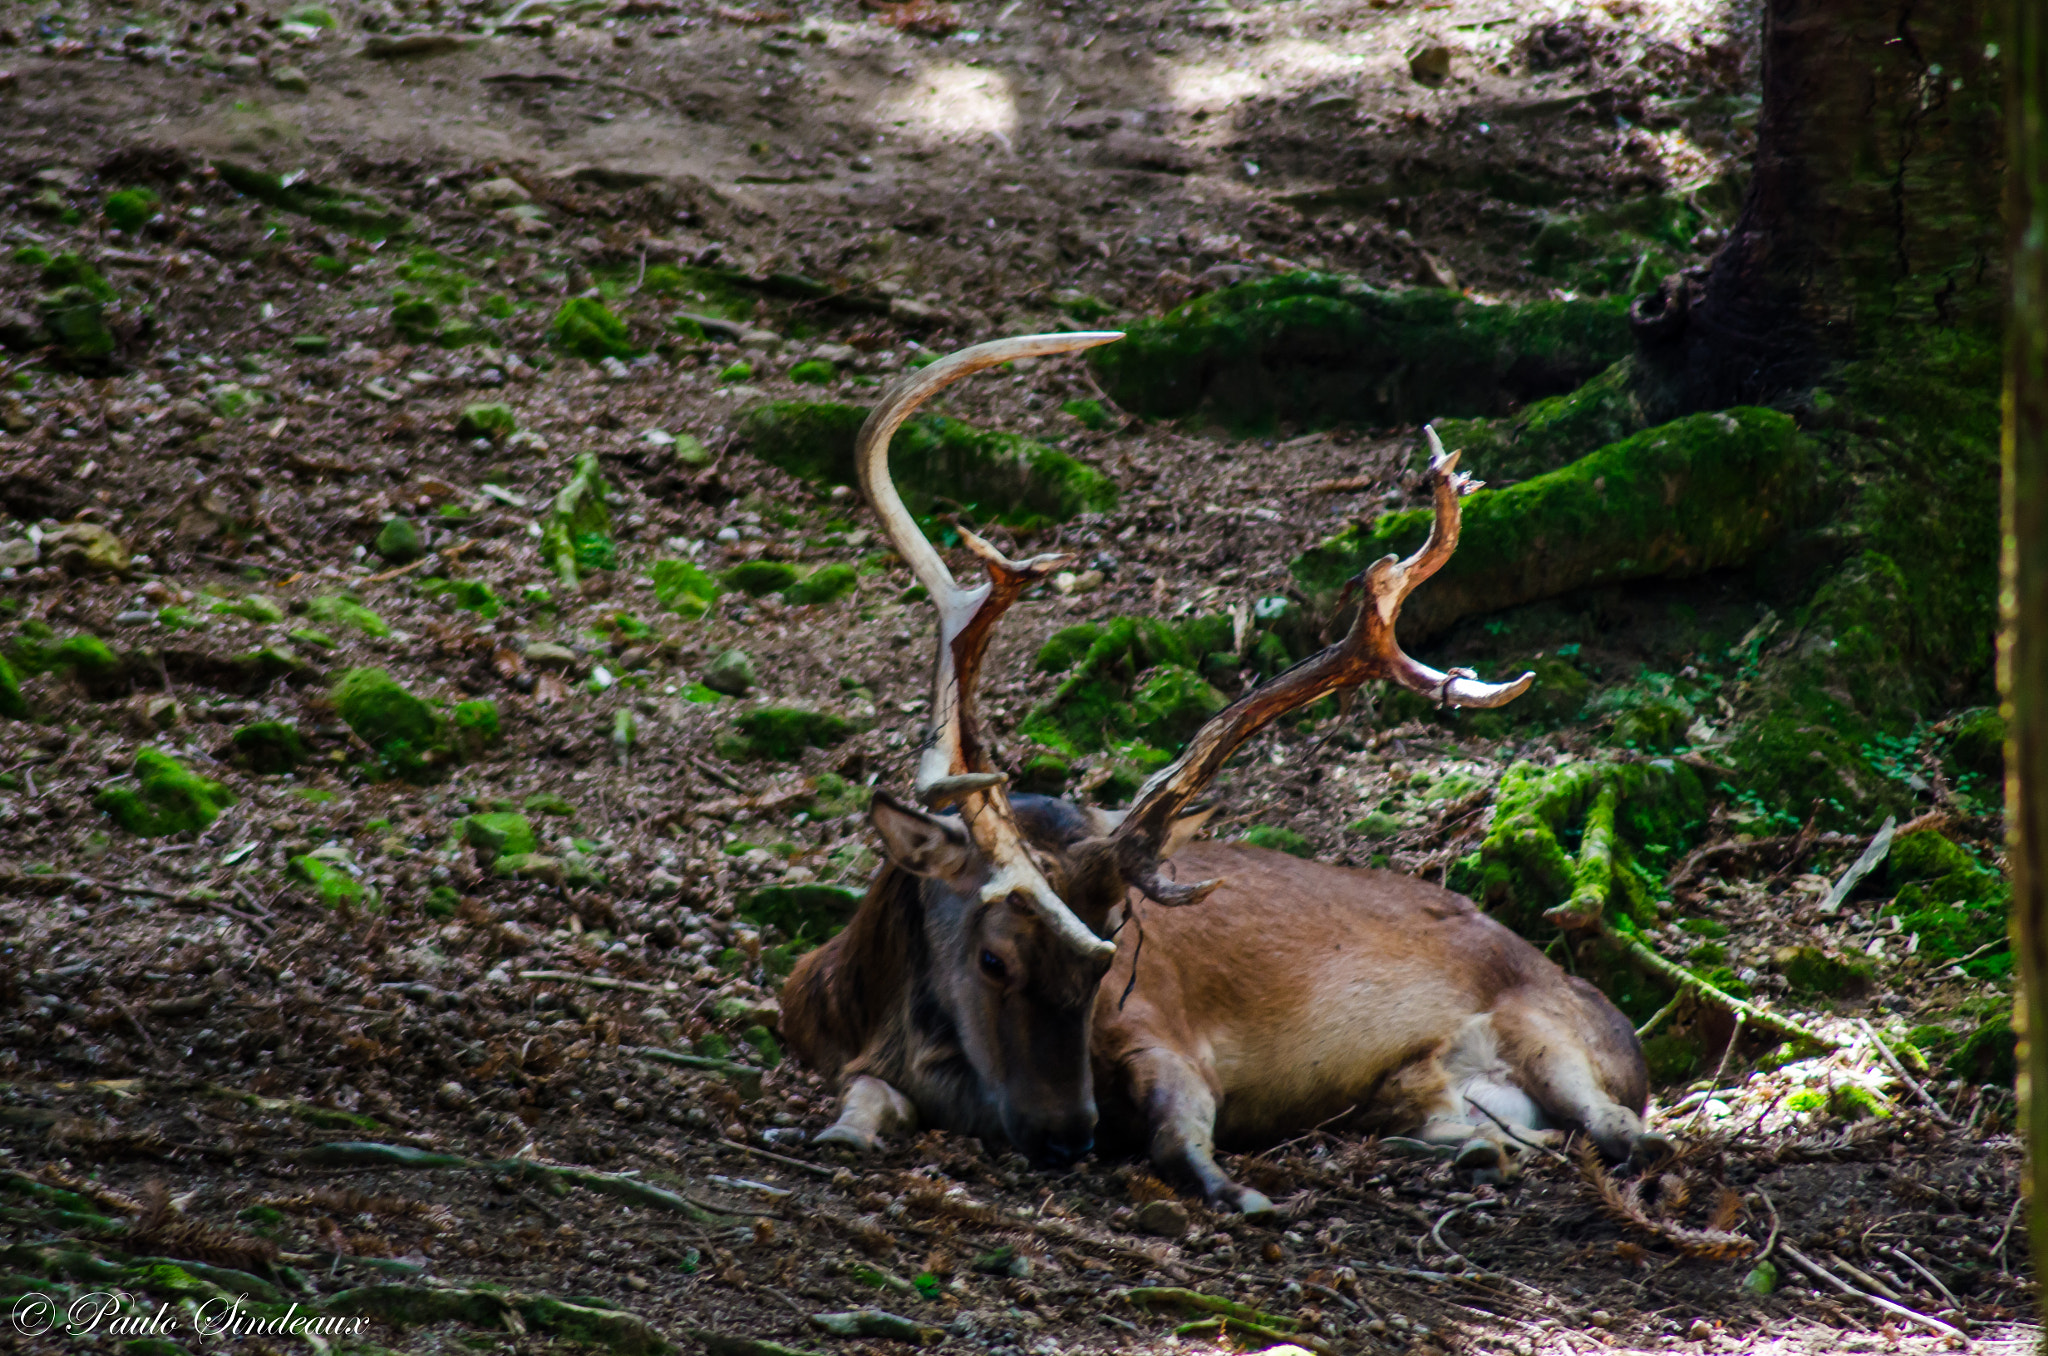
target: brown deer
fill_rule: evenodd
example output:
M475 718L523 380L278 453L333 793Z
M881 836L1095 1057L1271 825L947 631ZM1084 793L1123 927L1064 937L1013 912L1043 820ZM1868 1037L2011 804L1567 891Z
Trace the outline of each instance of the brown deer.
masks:
M886 394L862 427L856 456L865 495L939 614L932 721L915 782L920 808L877 791L870 814L888 859L847 929L799 962L783 993L783 1028L798 1056L841 1083L844 1110L818 1141L871 1149L881 1136L925 1124L1010 1142L1036 1163L1065 1165L1093 1149L1098 1121L1170 1173L1192 1176L1214 1204L1262 1214L1271 1202L1223 1174L1212 1157L1215 1142L1259 1142L1351 1114L1356 1125L1419 1138L1475 1172L1498 1173L1524 1148L1580 1127L1611 1157L1661 1155L1669 1146L1642 1128L1648 1073L1632 1027L1601 995L1455 893L1400 874L1319 864L1239 844L1191 841L1210 812L1193 804L1235 750L1274 719L1325 696L1383 678L1448 705L1497 707L1526 691L1534 675L1493 686L1460 669L1443 674L1404 655L1394 637L1402 600L1451 556L1458 538L1460 496L1475 487L1431 435L1435 522L1416 556L1378 560L1345 590L1359 605L1344 639L1243 695L1201 727L1177 760L1151 777L1122 815L1005 791L973 699L991 630L1005 609L1064 557L1012 560L964 528L960 538L987 569L987 583L963 589L915 524L893 486L885 459L892 434L920 403L950 382L1003 361L1077 350L1121 338L1114 332L1020 337L976 345L905 377Z

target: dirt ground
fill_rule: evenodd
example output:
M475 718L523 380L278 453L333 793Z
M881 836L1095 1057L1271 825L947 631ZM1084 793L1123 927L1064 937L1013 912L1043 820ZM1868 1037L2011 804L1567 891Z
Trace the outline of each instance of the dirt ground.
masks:
M2010 1090L1943 1069L1900 1080L1870 1033L1974 1020L2010 1001L2005 982L1885 951L1874 908L1814 911L1861 841L1803 840L1717 860L1688 886L1742 968L1791 943L1852 944L1879 961L1867 993L1828 1002L1762 989L1841 1047L1791 1064L1744 1040L1710 1075L1657 1088L1652 1120L1688 1145L1678 1166L1616 1207L1571 1162L1539 1158L1509 1186L1469 1189L1444 1166L1329 1130L1225 1159L1286 1211L1271 1228L1220 1217L1129 1161L1038 1172L1001 1147L931 1132L862 1162L805 1147L833 1113L829 1090L774 1049L776 936L734 917L740 895L767 883L862 882L875 861L863 817L818 788L903 785L928 697L929 612L886 558L847 598L806 607L730 593L699 620L662 610L648 578L655 559L862 564L875 555L874 525L853 499L755 460L737 416L761 397L863 401L918 356L1000 334L1119 323L1238 280L1305 266L1514 300L1554 294L1525 256L1546 215L1724 184L1753 144L1756 14L1750 4L1351 0L1074 6L1026 0L746 8L697 0L334 5L334 28L262 4L50 4L0 10L0 319L17 324L67 249L104 275L117 352L83 375L13 353L0 397L0 620L11 635L103 638L117 664L54 666L21 684L36 721L0 723L0 1146L9 1294L87 1292L105 1273L174 1304L247 1289L380 1315L356 1343L409 1351L699 1348L703 1332L815 1351L1212 1351L1273 1341L1136 1293L1164 1285L1249 1304L1316 1352L1878 1351L1954 1342L1799 1270L1793 1252L1997 1351L2036 1344ZM1006 731L1055 685L1030 658L1058 627L1111 616L1225 610L1284 590L1288 559L1347 520L1399 503L1416 430L1291 431L1261 440L1115 417L1092 429L1061 406L1100 395L1083 365L1062 359L977 379L938 402L950 414L1054 443L1117 481L1121 505L1034 534L1104 576L1101 588L1025 598L997 639L984 703ZM1484 832L1492 784L1510 760L1579 747L1577 731L1499 742L1356 714L1344 725L1269 733L1228 777L1217 834L1288 828L1325 859L1440 874ZM327 679L373 665L432 700L494 699L503 741L422 784L374 780ZM1712 582L1614 592L1588 654L1615 669L1709 663L1755 620ZM238 798L203 832L137 838L94 807L146 745L168 750ZM586 450L610 482L619 565L567 593L542 560L536 518ZM793 763L738 759L714 744L739 711L773 703L830 710L861 728ZM451 829L472 812L527 807L566 880L505 879ZM563 300L596 288L649 356L597 366L552 350L544 333ZM234 729L293 721L311 751L295 772L262 776L235 761ZM295 184L337 186L405 224L385 239L283 202ZM394 293L428 296L473 331L459 348L394 330ZM111 529L133 560L112 574L41 544L71 521ZM1425 655L1494 672L1517 658L1497 627L1468 623ZM739 269L735 290L658 297L640 286L660 264ZM738 646L758 674L747 702L696 700L709 661ZM371 894L327 909L287 863L318 854ZM422 523L424 564L391 564L371 547L394 514ZM521 432L492 440L455 431L475 401L509 404ZM810 1317L869 1308L909 1321L847 1339ZM488 619L422 579L484 582L504 607ZM116 230L106 194L152 188L151 220ZM1374 838L1352 819L1408 788L1402 828ZM0 1330L0 1346L70 1352L81 1339ZM242 168L283 174L268 204L234 186ZM443 1297L430 1313L369 1289L402 1283ZM820 353L837 369L823 389L789 376ZM320 602L344 592L375 615L367 628ZM297 1338L249 1336L232 1350L300 1350ZM398 1165L344 1140L428 1151ZM1746 1287L1766 1244L1780 1283ZM1726 1042L1710 1012L1672 1020ZM1959 830L1996 853L1994 819ZM186 1265L136 1281L144 1256ZM1681 604L1700 629L1655 624Z

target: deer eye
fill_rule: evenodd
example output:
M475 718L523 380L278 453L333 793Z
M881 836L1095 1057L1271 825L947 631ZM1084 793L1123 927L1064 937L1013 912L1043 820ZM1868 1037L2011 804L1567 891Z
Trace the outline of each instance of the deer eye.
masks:
M983 973L992 980L1001 981L1007 978L1007 968L1002 960L991 951L985 949L981 954L979 962Z

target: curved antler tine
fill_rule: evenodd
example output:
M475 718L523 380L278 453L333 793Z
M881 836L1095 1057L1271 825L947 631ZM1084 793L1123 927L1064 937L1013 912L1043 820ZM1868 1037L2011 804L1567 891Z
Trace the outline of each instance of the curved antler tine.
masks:
M1076 351L1121 339L1120 332L1079 332L1007 338L972 346L905 376L889 389L861 427L856 446L856 465L862 488L890 540L929 594L939 617L930 734L921 755L916 784L919 799L931 807L957 805L974 841L992 868L982 896L991 902L1014 894L1026 900L1053 933L1081 954L1103 960L1115 951L1114 943L1097 936L1068 908L1043 877L1021 836L1004 792L1005 777L990 765L973 701L982 659L997 620L1024 590L1047 575L1065 556L1054 554L1016 562L972 532L960 528L963 543L985 564L987 582L963 589L919 529L893 484L886 459L894 432L928 398L953 381L1008 360Z
M1479 484L1457 470L1458 454L1445 452L1433 429L1429 428L1435 513L1428 539L1418 552L1404 561L1390 555L1375 561L1354 581L1366 591L1349 632L1335 644L1256 687L1202 725L1177 761L1153 775L1139 790L1133 806L1115 832L1119 865L1127 880L1161 903L1185 901L1165 898L1205 886L1177 886L1157 880L1157 859L1176 816L1210 783L1231 755L1247 740L1278 717L1333 692L1354 688L1371 679L1388 679L1445 705L1495 707L1521 695L1535 681L1531 672L1507 684L1482 684L1468 669L1441 673L1404 654L1394 632L1404 598L1449 559L1459 540L1461 498Z

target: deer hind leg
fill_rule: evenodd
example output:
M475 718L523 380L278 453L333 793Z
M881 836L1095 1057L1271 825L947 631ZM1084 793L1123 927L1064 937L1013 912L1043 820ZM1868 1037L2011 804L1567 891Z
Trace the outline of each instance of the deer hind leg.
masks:
M1496 1014L1504 1046L1530 1096L1557 1121L1579 1125L1607 1157L1640 1166L1658 1163L1675 1151L1667 1138L1645 1129L1640 1114L1617 1097L1616 1089L1636 1080L1621 1063L1621 1050L1603 1049L1598 1032L1588 1031L1586 1017L1606 1017L1604 1013L1555 1016L1530 1002L1505 1002Z
M1200 1185L1209 1204L1251 1216L1270 1215L1275 1209L1269 1198L1232 1180L1214 1161L1213 1146L1217 1099L1208 1081L1193 1063L1175 1052L1154 1047L1131 1057L1127 1068L1133 1094L1152 1131L1149 1154L1154 1164L1168 1174L1192 1176Z
M858 1075L850 1082L843 1097L841 1114L833 1125L818 1134L813 1142L819 1145L840 1145L863 1153L875 1151L884 1135L915 1129L916 1109L903 1093L881 1079L868 1075Z
M1502 1179L1518 1173L1522 1155L1530 1145L1551 1145L1559 1139L1536 1101L1518 1085L1509 1064L1503 1059L1491 1014L1474 1014L1436 1053L1405 1070L1387 1091L1401 1098L1422 1122L1413 1139L1446 1150L1457 1168Z

